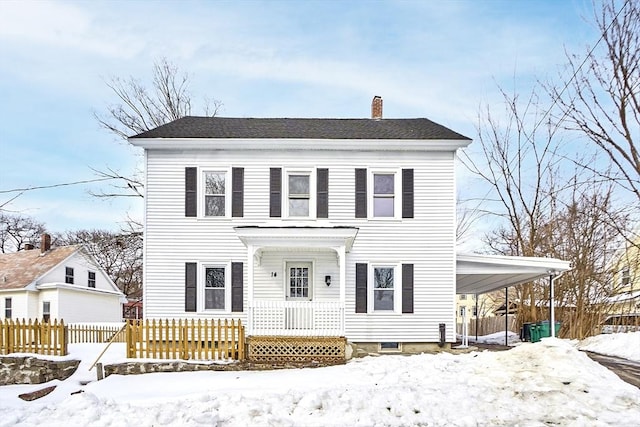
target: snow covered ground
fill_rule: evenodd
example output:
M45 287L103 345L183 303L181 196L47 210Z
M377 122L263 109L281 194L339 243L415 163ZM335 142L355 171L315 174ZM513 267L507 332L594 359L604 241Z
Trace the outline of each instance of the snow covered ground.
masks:
M588 346L591 351L602 349L608 353L638 345L640 332L626 334L614 334L582 343L549 338L535 344L523 343L508 351L498 352L482 351L459 355L452 354L369 357L350 361L346 365L322 368L267 371L164 373L129 376L114 376L82 387L81 382L95 380L95 371L86 370L103 347L99 345L77 344L70 346L71 355L83 360L77 372L66 381L38 385L0 386L0 426L190 426L409 426L413 425L454 426L637 426L640 419L640 390L622 381L613 373L591 360L575 347ZM36 401L24 402L16 396L54 384L59 385L53 393ZM103 359L105 363L124 360L124 346L119 344L109 350ZM79 389L84 393L70 395Z

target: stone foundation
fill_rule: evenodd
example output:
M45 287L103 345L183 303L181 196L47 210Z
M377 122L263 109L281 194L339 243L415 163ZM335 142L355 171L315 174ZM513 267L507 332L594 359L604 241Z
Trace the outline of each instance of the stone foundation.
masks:
M106 365L103 367L104 377L114 374L119 375L134 375L148 373L173 372L214 371L236 371L259 370L292 369L311 368L334 365L337 363L321 363L319 362L274 364L268 363L238 362L225 364L205 363L189 363L181 361L169 361L167 362L127 362L118 364Z
M4 385L23 384L41 384L55 379L64 380L71 376L76 370L80 362L79 360L54 361L26 356L22 357L6 356L0 356L0 386Z
M409 342L401 343L401 347L400 350L386 350L380 351L379 343L364 343L359 342L355 343L349 343L352 345L354 357L364 357L370 354L415 354L426 353L451 352L451 343L446 343L442 348L436 343L413 343Z

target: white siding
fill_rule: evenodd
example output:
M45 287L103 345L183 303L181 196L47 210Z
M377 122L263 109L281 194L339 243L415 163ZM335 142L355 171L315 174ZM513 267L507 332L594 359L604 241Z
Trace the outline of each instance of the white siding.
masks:
M82 287L88 287L88 272L92 271L96 273L96 289L112 291L116 291L100 268L94 265L92 261L77 252L62 263L42 277L37 281L37 285L49 283L65 283L65 267L70 267L74 269L74 285Z
M41 301L45 301L48 297L45 293L49 293L52 298L51 311L51 317L55 319L54 314L59 319L63 319L65 323L84 322L122 322L122 306L120 302L120 298L116 295L102 294L95 292L80 290L60 288L53 290L41 291ZM40 310L42 313L42 303L40 303Z
M144 309L146 317L184 317L191 314L184 311L184 262L226 263L236 261L245 262L245 312L247 301L247 249L234 234L233 227L246 225L263 226L303 225L308 226L354 226L360 229L346 261L346 336L353 341L395 341L434 342L438 340L438 323L446 323L448 341L453 341L455 330L455 202L454 157L453 152L358 152L309 151L269 152L213 151L196 150L171 151L152 150L147 152L147 160ZM329 219L319 220L269 219L269 167L282 167L284 181L287 168L329 168ZM414 314L355 314L355 266L356 262L414 264ZM200 169L240 167L244 169L244 218L184 218L184 181L185 167L198 167L201 181ZM399 174L402 168L414 168L414 218L386 220L356 219L354 214L355 168L395 170ZM260 266L255 267L255 298L284 298L283 262L290 254L264 251ZM338 299L339 271L334 251L312 253L299 253L300 259L307 258L315 262L315 297L319 299ZM332 284L328 289L324 283L324 275L332 275ZM396 188L396 197L400 196L402 188ZM230 317L238 317L236 313L228 313Z

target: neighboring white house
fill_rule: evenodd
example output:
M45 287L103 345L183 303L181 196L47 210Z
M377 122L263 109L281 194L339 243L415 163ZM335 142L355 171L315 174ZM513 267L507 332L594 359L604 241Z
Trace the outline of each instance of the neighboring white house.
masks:
M185 117L128 139L132 145L145 148L144 318L240 318L247 326L247 335L342 336L368 350L422 351L435 343L447 345L455 341L456 307L456 202L455 153L472 140L427 119L382 119L382 99L374 97L371 119L310 119ZM472 285L463 293L476 293ZM473 255L465 259L473 265Z
M88 252L80 245L56 247L50 247L50 236L43 235L40 249L23 250L13 253L0 254L0 319L29 319L62 320L66 323L81 322L122 322L122 303L127 299Z

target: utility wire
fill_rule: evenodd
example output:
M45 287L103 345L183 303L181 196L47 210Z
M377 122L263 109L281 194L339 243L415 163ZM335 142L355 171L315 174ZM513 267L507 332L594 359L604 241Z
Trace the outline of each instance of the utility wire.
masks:
M17 192L23 192L42 189L47 189L68 186L97 182L109 180L118 179L114 177L105 177L103 178L99 178L88 180L77 181L68 183L63 183L41 186L35 186L31 187L21 188L6 190L0 190L0 194L10 193Z

